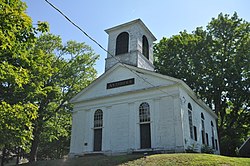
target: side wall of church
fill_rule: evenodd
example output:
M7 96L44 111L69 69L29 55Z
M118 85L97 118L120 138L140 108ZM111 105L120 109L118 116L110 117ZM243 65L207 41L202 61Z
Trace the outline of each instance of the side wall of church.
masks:
M180 98L182 103L181 106L183 121L183 127L185 147L186 149L189 147L194 147L195 149L196 150L200 152L201 151L201 147L205 144L206 144L212 148L214 149L215 153L219 154L218 132L217 130L215 117L211 115L211 113L205 109L198 103L192 98L182 89L180 89ZM188 103L190 103L192 108L192 118L193 138L191 138L190 129L188 110ZM202 140L202 121L201 114L205 115L204 116L204 122L205 134L204 136L205 142L203 145ZM214 148L213 148L212 137L213 136L212 132L214 133ZM213 130L212 130L211 121L213 124ZM196 127L196 132L195 134L194 127ZM197 136L197 140L195 140L196 135ZM217 149L216 146L216 140L217 142Z
M156 110L157 117L156 121L157 127L157 140L156 138L157 143L157 147L162 148L163 148L167 151L172 152L183 152L184 150L183 134L182 129L182 124L181 111L180 105L179 94L172 94L172 95L160 98L156 101L156 105L160 108Z

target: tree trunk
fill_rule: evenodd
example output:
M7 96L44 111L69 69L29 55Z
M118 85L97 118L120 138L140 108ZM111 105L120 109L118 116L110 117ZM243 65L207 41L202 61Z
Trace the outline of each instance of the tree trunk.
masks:
M218 144L220 145L221 141L222 133L221 134L222 126L223 123L222 122L221 116L222 112L222 108L221 97L221 92L219 91L215 96L214 100L215 112L218 117L221 121L221 122L220 126L218 123L218 119L217 119L216 124L218 131L217 130L218 134L217 132L218 136ZM221 151L221 146L218 147L220 147L220 153Z
M20 155L20 147L17 147L16 153L17 153L16 161L16 165L20 164L19 163Z
M35 129L33 132L34 138L32 142L30 155L29 158L29 162L33 162L37 160L37 153L39 142L40 131Z
M6 151L6 150L5 145L2 151L2 157L1 162L1 166L4 166L5 159Z

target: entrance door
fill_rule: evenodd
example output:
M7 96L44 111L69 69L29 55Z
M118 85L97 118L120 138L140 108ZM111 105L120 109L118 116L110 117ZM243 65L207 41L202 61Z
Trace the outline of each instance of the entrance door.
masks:
M147 124L140 124L140 137L141 149L151 148L151 136L150 127L150 123L145 123Z
M102 149L102 129L94 129L94 151L101 151Z

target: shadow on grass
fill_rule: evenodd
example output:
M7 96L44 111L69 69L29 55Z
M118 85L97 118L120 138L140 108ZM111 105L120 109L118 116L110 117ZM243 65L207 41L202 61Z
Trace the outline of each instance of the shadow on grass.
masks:
M129 155L111 156L98 155L92 156L86 156L75 158L68 158L55 160L41 161L36 162L32 163L23 164L23 166L115 166L126 163L127 162L135 160L143 157L143 155L141 154L133 154Z

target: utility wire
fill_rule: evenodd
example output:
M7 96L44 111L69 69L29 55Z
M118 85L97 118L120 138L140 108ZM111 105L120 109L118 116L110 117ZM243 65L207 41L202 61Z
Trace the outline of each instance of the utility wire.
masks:
M100 44L93 38L89 35L80 27L76 24L68 17L59 9L47 0L45 0L47 3L57 11L67 20L72 24L86 36L96 44L102 49L106 52L112 56L111 53L110 53Z
M158 90L171 96L174 97L174 96L156 86L144 78L135 71L131 69L128 67L116 57L107 50L93 38L89 35L80 27L75 23L67 16L58 8L50 2L47 0L44 1L46 2L53 8L57 11L67 20L74 26L79 30L86 36L96 44L103 50L110 55L122 65L136 75L140 78L145 82L152 86L153 87L158 89Z

